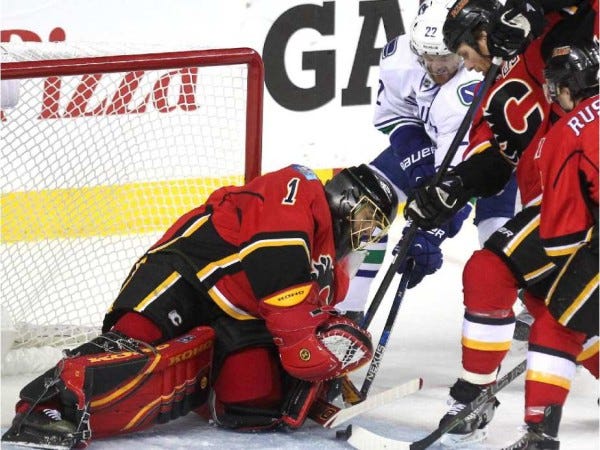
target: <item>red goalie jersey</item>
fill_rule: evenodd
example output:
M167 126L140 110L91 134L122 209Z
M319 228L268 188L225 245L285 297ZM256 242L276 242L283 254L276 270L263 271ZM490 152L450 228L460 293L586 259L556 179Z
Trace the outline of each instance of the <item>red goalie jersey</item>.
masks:
M543 187L543 198L541 212L540 235L547 253L551 256L563 256L572 253L586 238L588 231L598 221L598 180L599 148L598 131L600 108L600 99L597 95L583 101L570 113L559 121L541 141L536 157L538 159Z
M172 265L191 283L199 283L217 305L229 315L240 320L260 317L258 310L260 299L292 286L316 281L320 288L320 299L323 304L333 304L344 297L348 282L346 274L336 265L331 215L322 183L309 168L293 165L262 176L241 187L224 187L211 194L206 203L182 216L149 251L147 257L168 257Z

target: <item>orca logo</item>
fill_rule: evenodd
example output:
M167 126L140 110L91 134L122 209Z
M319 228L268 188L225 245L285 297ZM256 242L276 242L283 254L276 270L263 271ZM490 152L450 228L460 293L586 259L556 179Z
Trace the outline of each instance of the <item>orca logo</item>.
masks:
M469 106L472 102L474 98L475 94L475 90L476 86L480 83L478 80L473 80L469 82L459 86L457 92L459 99L464 106Z

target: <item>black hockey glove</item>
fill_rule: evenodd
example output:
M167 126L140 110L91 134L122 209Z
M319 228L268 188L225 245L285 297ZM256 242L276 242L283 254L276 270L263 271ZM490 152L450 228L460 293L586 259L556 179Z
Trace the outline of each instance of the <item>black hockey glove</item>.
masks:
M470 193L463 186L461 178L457 175L449 173L436 185L427 185L416 189L409 195L404 212L405 217L413 220L421 229L430 229L439 227L449 220L452 216L466 204L470 197Z
M488 31L487 44L491 55L500 57L506 60L524 52L529 43L535 38L542 34L544 23L544 13L540 4L535 0L508 0L505 5L496 12L490 23L490 27Z

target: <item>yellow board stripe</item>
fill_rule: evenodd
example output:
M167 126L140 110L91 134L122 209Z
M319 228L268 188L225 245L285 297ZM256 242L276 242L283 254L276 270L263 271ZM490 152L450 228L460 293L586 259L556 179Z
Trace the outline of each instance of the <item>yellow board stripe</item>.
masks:
M0 195L0 208L2 212L0 235L0 243L11 243L46 239L96 237L150 233L164 231L178 217L189 210L203 203L213 190L225 185L241 185L244 177L240 176L195 178L152 182L131 183L118 185L11 192L5 192ZM333 169L321 169L314 171L323 182L331 178L333 174Z
M176 180L118 185L20 192L3 193L0 200L2 212L1 237L3 243L62 238L74 238L151 233L164 230L179 216L204 202L208 195L218 187L227 184L240 184L241 177Z

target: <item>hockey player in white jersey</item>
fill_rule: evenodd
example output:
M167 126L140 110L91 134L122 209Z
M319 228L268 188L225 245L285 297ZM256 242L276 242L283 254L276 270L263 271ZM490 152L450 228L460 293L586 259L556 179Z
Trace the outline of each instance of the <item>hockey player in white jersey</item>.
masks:
M481 80L481 76L464 68L460 57L450 52L443 42L442 29L448 10L443 0L430 0L422 4L408 34L399 36L388 43L382 51L380 63L380 81L374 115L374 127L389 136L390 145L369 164L386 176L396 187L401 201L413 189L432 177L444 158L474 96L475 89ZM434 273L442 266L443 258L440 246L444 239L456 235L472 208L468 205L442 228L427 231L419 230L407 254L416 262L408 287L413 288L427 275ZM516 184L513 180L503 192L494 197L477 200L475 219L479 234L479 240L482 245L489 235L515 214L516 205ZM387 242L381 241L371 247L351 283L347 298L337 307L342 311L363 311L371 283L382 263ZM466 136L453 160L452 166L461 161L463 149L467 146ZM403 263L398 271L406 269Z

